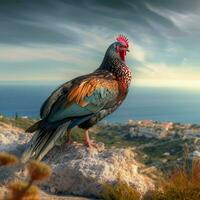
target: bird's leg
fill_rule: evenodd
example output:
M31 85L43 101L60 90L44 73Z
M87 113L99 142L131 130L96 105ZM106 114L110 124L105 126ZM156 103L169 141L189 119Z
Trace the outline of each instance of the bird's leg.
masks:
M72 138L71 137L71 130L67 130L67 144L72 144L73 142Z
M87 130L85 130L84 137L84 143L87 147L92 148L93 147L97 148L97 145L90 139L89 135L89 131Z

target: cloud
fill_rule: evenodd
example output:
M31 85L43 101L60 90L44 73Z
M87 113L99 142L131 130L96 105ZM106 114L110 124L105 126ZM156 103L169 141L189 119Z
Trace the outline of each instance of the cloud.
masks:
M163 17L171 22L178 28L182 31L190 33L191 32L195 30L200 30L199 26L200 24L200 15L198 14L185 11L186 12L180 12L172 10L151 5L148 3L145 4L148 9L154 13L155 13L160 16Z
M116 36L121 33L126 35L129 39L131 52L127 56L127 64L133 68L136 79L145 79L150 80L157 79L162 80L169 79L169 80L193 78L197 79L200 73L200 60L199 56L200 46L200 26L199 1L194 0L188 1L175 0L163 1L132 1L112 0L110 1L98 0L73 1L69 0L56 1L46 0L42 1L37 0L33 1L13 1L11 4L8 0L1 4L0 11L0 24L1 28L0 35L0 60L1 78L10 76L10 71L18 71L21 65L27 64L20 72L26 79L63 79L63 74L71 74L66 76L70 78L72 73L74 76L90 72L97 68L101 62L108 46L114 41ZM47 70L42 71L41 66ZM27 67L30 71L24 71ZM55 71L59 72L55 77Z
M66 57L68 56L62 52L57 50L58 49L54 50L47 48L36 48L22 47L10 46L12 47L8 47L0 48L0 60L4 62L19 62L24 61L43 60L47 60L64 61L70 59L70 57Z
M185 80L170 80L166 79L160 80L142 79L137 79L139 80L136 80L134 85L148 87L171 87L186 88L190 89L192 88L194 89L195 87L198 91L200 87L200 80L189 80L191 79Z
M194 80L200 80L199 75L198 66L189 66L183 63L182 65L172 65L164 63L150 63L146 62L145 64L146 68L142 68L140 69L142 73L140 74L138 74L138 79L144 79L144 78L148 80L168 80L170 83L170 80Z
M90 30L85 29L85 26L75 27L61 23L56 25L64 32L68 30L77 34L81 35L83 41L79 43L79 45L72 44L70 45L63 45L55 44L52 48L51 44L31 44L23 46L16 45L2 45L0 48L0 62L25 62L30 61L28 62L39 60L61 61L75 63L81 65L91 64L90 65L94 64L97 68L103 58L105 52L109 44L115 41L115 38L109 34L105 35L106 30L102 28L102 29L91 28ZM99 56L100 60L97 60Z
M2 4L0 8L0 15L1 19L0 24L1 28L0 37L0 43L5 44L15 44L20 45L33 44L51 44L68 45L75 44L77 45L82 42L82 35L73 30L73 28L80 27L88 31L96 27L100 29L104 27L109 30L119 30L115 23L124 24L125 20L124 19L127 15L125 8L129 9L123 1L115 1L113 6L105 2L105 4L100 1L93 2L89 0L76 2L68 1L48 1L46 0L42 2L35 0L37 1L28 1L8 3ZM65 27L59 25L65 23ZM105 34L109 32L108 30Z
M130 46L132 50L131 50L129 55L128 53L128 57L130 54L131 58L132 58L140 62L144 62L145 60L145 55L146 57L145 53L146 54L143 48L140 46L132 42L130 42Z

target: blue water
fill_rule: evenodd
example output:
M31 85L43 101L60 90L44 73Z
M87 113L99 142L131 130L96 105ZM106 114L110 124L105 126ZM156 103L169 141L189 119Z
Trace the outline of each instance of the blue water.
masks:
M200 92L196 90L182 89L160 88L154 88L132 87L127 98L123 105L113 114L105 119L114 122L124 122L130 119L150 119L160 121L168 121L190 123L200 123ZM51 85L47 86L43 85L32 86L28 85L27 86L21 85L0 85L0 113L9 116L14 116L16 111L20 115L34 117L39 117L39 110L42 103L57 86L55 85Z

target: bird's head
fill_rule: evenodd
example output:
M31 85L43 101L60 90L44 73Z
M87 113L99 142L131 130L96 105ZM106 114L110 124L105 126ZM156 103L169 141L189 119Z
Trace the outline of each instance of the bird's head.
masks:
M108 68L108 62L112 61L113 60L117 60L115 59L122 61L120 62L125 62L126 54L127 51L129 51L129 44L128 40L125 36L121 35L119 35L116 39L116 41L109 46L105 54L102 64L100 66L101 70L103 68Z
M117 42L115 42L115 48L116 52L120 57L123 61L125 61L126 53L126 52L130 50L128 49L129 47L128 39L124 36L122 35L120 35L116 38Z
M117 41L111 44L107 51L107 55L114 55L112 56L120 58L123 61L125 61L126 56L126 52L130 50L128 49L129 47L128 39L124 36L123 35L119 35L116 39Z

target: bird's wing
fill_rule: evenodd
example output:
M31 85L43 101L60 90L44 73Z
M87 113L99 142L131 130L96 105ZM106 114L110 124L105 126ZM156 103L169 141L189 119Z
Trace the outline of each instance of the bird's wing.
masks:
M53 122L68 118L72 118L86 116L96 113L103 109L108 108L113 106L117 99L119 94L119 90L118 81L113 78L114 77L108 76L104 77L99 75L93 75L81 80L78 84L73 84L73 86L69 88L66 95L61 95L54 103L49 113L48 118L49 121Z
M54 105L62 96L66 96L70 90L70 89L74 87L74 85L78 85L81 81L87 78L87 77L91 75L89 73L88 75L84 75L71 80L65 83L60 86L55 90L52 93L46 100L43 104L40 110L40 116L42 119L47 117L49 114Z
M71 86L71 82L67 82L65 83L57 88L57 89L52 92L52 93L46 100L43 104L40 110L40 116L42 119L46 117L47 117L50 112L52 107L57 100L68 91Z
M71 90L67 96L67 100L68 100L67 106L71 104L71 103L75 103L82 107L86 107L87 105L92 104L97 106L101 106L110 102L110 98L111 98L115 97L117 92L118 92L118 82L115 80L111 80L103 78L93 77L80 82L82 83Z

